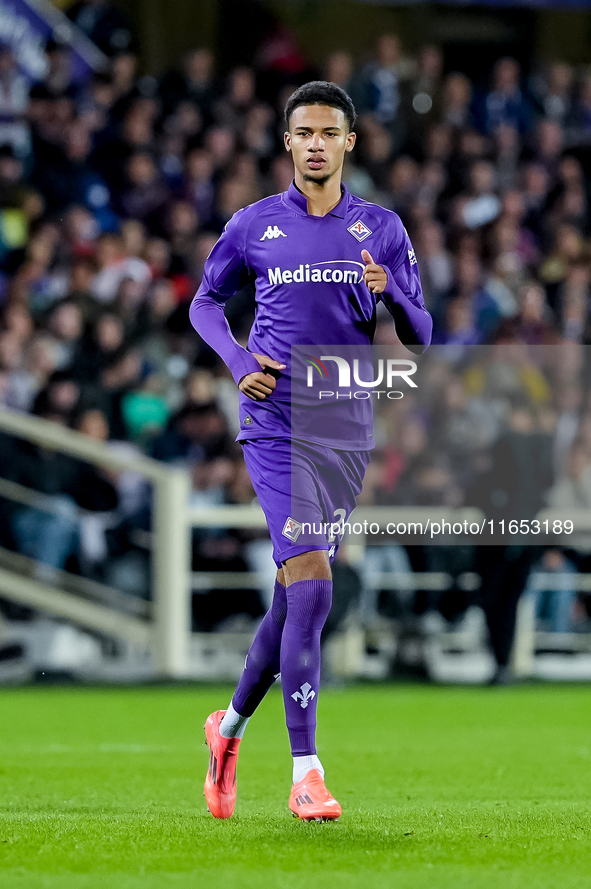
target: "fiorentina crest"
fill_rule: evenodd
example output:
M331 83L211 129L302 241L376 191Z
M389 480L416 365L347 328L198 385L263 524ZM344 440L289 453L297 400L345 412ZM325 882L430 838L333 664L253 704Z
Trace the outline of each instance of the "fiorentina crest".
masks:
M301 691L298 691L291 695L292 699L297 702L299 700L303 709L307 708L309 702L313 700L315 696L315 692L309 683L304 683L301 687Z
M360 242L373 233L361 220L359 220L346 230L350 233Z
M302 523L299 522L290 517L286 521L283 529L282 534L293 542L295 542L299 536L302 531Z

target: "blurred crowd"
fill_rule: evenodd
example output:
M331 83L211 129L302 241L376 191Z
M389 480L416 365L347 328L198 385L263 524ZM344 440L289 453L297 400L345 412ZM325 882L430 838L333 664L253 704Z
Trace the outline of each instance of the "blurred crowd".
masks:
M514 58L499 59L485 84L445 67L442 50L430 45L410 55L393 33L380 36L371 55L359 59L344 51L331 54L322 69L311 70L294 51L260 51L255 65L221 74L209 49L197 48L160 78L138 74L138 59L120 18L92 19L93 4L80 2L69 14L108 54L108 66L84 82L74 82L68 48L52 41L46 48L47 74L41 82L27 83L7 46L0 46L0 405L71 426L127 454L142 453L191 469L194 504L250 503L254 495L237 444L237 392L228 371L188 324L188 305L200 282L205 259L228 219L241 207L289 187L293 165L283 146L285 100L305 75L334 81L350 92L358 112L358 143L344 174L347 187L356 194L397 211L416 247L427 306L435 318L434 343L458 348L447 363L433 359L433 400L428 410L409 399L378 420L378 446L364 494L367 503L466 503L508 440L519 461L518 436L533 436L540 463L506 491L528 499L528 512L548 500L591 506L591 399L582 344L591 343L591 222L587 168L591 146L591 71L555 61L525 72ZM59 569L67 565L91 577L125 585L117 563L144 552L132 534L150 527L150 491L138 475L86 469L82 485L78 463L5 438L1 475L55 499L53 515L33 505L5 508L1 532L3 544ZM258 569L270 559L265 535L215 530L195 532L193 568ZM244 343L254 316L254 293L245 289L226 306L235 336ZM502 352L475 368L464 368L462 347L485 345L523 349L504 375ZM554 347L563 357L550 368L526 349L540 344ZM396 344L390 317L379 316L376 343ZM72 517L82 509L88 526L81 542ZM129 587L142 590L133 570Z
M369 546L365 559L368 608L379 609L379 590L370 575L390 571L443 571L456 580L445 596L422 594L421 602L412 600L410 592L399 591L398 606L407 599L418 610L438 609L451 619L472 604L482 604L482 594L467 596L461 585L465 572L477 572L484 580L496 564L504 562L511 547L524 563L520 587L515 592L513 609L525 587L530 567L534 584L550 584L546 589L529 587L539 600L541 613L552 630L565 632L589 624L589 599L578 597L572 574L591 571L591 349L579 344L564 343L553 346L501 341L489 346L432 346L420 360L420 386L397 401L378 402L375 425L377 447L372 456L359 502L364 505L478 508L493 532L471 537L448 533L434 540L410 534L398 537L397 544ZM555 536L533 533L535 518L548 506L573 522L568 530L560 526ZM505 585L495 581L490 608L497 611ZM516 574L512 566L507 566L512 579ZM562 575L556 580L547 577L552 574Z
M376 416L377 448L372 457L362 498L369 504L428 506L477 506L494 520L533 519L544 506L585 510L591 508L588 485L591 471L591 350L581 345L534 346L501 341L495 345L476 347L433 346L420 360L420 387L396 401L380 402Z

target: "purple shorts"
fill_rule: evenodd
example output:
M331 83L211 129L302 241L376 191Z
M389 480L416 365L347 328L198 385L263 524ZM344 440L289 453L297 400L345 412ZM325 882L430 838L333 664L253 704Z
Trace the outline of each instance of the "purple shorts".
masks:
M335 555L341 538L335 526L347 520L356 505L356 498L361 491L365 472L370 459L370 451L349 451L333 449L313 443L278 438L241 441L245 460L255 492L266 517L274 549L273 556L278 568L289 558L313 550L328 550L331 562Z

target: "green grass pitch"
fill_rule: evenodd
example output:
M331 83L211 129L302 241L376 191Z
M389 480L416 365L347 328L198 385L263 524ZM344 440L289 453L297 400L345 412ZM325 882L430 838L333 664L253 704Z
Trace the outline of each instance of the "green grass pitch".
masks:
M327 784L344 808L340 823L306 824L294 820L287 809L291 767L280 693L274 689L251 722L242 747L238 775L239 799L234 819L217 823L207 812L201 790L208 758L201 727L209 711L226 705L230 687L56 688L3 689L0 693L0 889L241 889L359 889L571 889L591 886L591 690L581 686L537 686L479 689L360 685L342 691L324 690L320 700L319 752L327 770Z

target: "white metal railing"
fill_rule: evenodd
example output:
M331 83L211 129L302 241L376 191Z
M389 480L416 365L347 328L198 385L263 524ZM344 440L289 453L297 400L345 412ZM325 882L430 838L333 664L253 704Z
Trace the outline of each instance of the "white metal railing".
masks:
M143 475L153 485L153 545L152 620L144 620L124 615L118 609L87 601L70 592L50 587L34 579L5 568L0 569L0 592L7 597L19 602L71 620L83 626L150 647L157 670L162 676L181 677L188 674L190 626L190 527L187 522L186 511L190 488L189 476L185 471L169 467L145 456L129 457L112 451L108 445L46 420L2 409L0 413L0 430L16 437L25 439L45 448L63 452L95 465L117 471L132 470ZM39 507L35 499L40 495L22 486L4 480L0 494L21 503L29 501Z
M0 594L19 602L150 649L158 673L165 677L191 676L190 654L191 644L190 602L192 590L216 587L260 588L264 578L253 572L191 572L190 537L192 527L266 528L264 513L258 505L231 505L206 508L190 506L190 480L187 471L171 467L144 456L127 456L112 450L108 445L48 421L2 409L0 413L0 430L43 447L61 451L95 465L117 471L132 470L143 475L153 486L153 531L142 535L143 545L150 545L153 555L151 607L136 599L138 608L122 609L120 592L91 581L84 581L83 597L68 587L72 575L57 571L57 586L48 586L22 569L26 559L13 553L9 558L0 558ZM484 517L480 510L472 508L360 506L349 521L377 523L384 528L388 522L481 522ZM373 580L383 588L447 590L453 582L452 577L444 572L377 574ZM0 496L23 504L52 511L51 500L23 486L0 478ZM591 532L591 511L546 510L537 517L574 521L577 532ZM531 616L520 620L519 659L523 674L531 661L533 641ZM345 541L349 562L356 563L362 561L365 544L363 537L354 536L354 543ZM466 590L475 590L480 582L478 576L467 572L455 580ZM572 581L580 591L591 589L591 576L570 575Z

